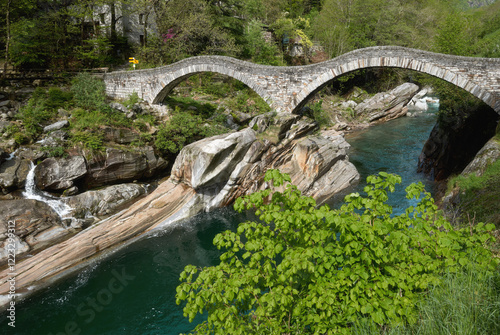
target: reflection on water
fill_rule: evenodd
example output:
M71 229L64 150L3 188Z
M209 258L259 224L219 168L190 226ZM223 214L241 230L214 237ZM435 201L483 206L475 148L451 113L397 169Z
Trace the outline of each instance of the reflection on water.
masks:
M182 307L175 304L175 291L180 273L186 264L205 266L216 264L220 253L212 244L213 237L219 232L229 229L235 229L238 223L251 218L228 209L223 209L206 213L173 226L162 232L136 242L106 258L86 268L77 275L65 279L40 292L23 302L16 305L16 329L7 326L5 314L0 318L0 327L2 334L174 334L190 331L201 319L200 315L191 325L182 314ZM403 118L386 123L348 137L348 142L353 146L350 158L360 171L363 181L368 175L383 171L401 175L405 185L419 180L426 181L423 176L416 174L417 158L435 121L434 116L425 114L417 118ZM391 202L399 211L408 205L404 195L404 186L400 186ZM363 184L356 189L362 190Z

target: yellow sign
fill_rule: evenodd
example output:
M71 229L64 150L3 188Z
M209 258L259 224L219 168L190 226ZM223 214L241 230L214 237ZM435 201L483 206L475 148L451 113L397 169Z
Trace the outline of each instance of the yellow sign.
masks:
M137 64L140 62L133 57L130 57L129 59L129 63Z

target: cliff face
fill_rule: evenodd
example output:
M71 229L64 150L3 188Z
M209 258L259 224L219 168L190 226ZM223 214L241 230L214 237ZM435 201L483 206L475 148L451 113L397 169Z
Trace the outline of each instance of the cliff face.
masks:
M446 179L451 175L460 173L475 156L476 154L490 138L494 136L496 127L500 116L489 107L484 106L470 112L467 117L447 116L442 116L440 120L433 129L425 145L419 158L418 171L430 175L434 180L439 181Z

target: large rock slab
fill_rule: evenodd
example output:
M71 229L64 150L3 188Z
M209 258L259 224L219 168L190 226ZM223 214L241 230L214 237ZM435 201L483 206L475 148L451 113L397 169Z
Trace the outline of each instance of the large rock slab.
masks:
M107 148L104 154L97 155L88 160L88 164L89 172L85 179L86 186L90 188L119 183L127 182L146 177L148 178L159 172L164 170L167 166L168 162L155 155L152 147L146 147L141 150L133 151L128 151L121 149L111 148Z
M359 180L359 174L353 165L348 162L347 151L350 147L341 134L334 131L321 135L314 135L304 136L317 127L316 123L305 118L287 125L280 132L288 136L282 139L277 145L265 139L256 139L252 136L244 137L251 129L235 133L230 138L234 140L244 140L245 145L238 147L237 143L227 141L226 137L210 138L192 144L181 151L172 171L172 180L177 183L184 183L192 187L196 184L198 193L203 193L204 197L200 198L204 209L208 210L212 208L230 205L237 197L268 187L263 178L266 170L273 168L289 174L292 180L304 194L313 196L321 203L346 188L356 184ZM240 156L239 160L227 159L218 159L217 150L222 153L230 148L222 157L233 157ZM211 175L205 171L213 172L209 166L218 166L217 174ZM216 151L211 145L217 144L223 138L226 142L221 142ZM246 148L236 154L235 148ZM345 163L338 164L339 160ZM200 185L204 187L202 191Z
M171 176L172 181L177 183L181 182L195 189L226 183L234 168L243 158L253 142L256 140L255 132L250 127L238 132L207 138L184 147L179 154L172 169Z
M42 190L61 191L74 186L75 181L81 178L87 174L87 167L85 159L83 156L72 156L68 158L48 158L38 164L35 170L35 178L37 187Z
M43 202L35 200L21 199L15 200L4 200L0 201L0 243L4 243L8 238L9 223L14 223L13 231L16 241L20 249L16 249L16 253L22 255L29 251L36 251L56 242L67 236L72 232L64 227L59 216L50 206ZM4 264L7 256L3 257L0 253L0 264ZM58 231L54 235L54 229Z
M357 105L354 110L356 114L365 116L369 122L380 121L385 121L401 116L406 115L407 111L404 107L412 98L419 89L417 85L410 83L405 83L388 92L379 93Z
M102 189L84 192L78 195L60 199L72 208L71 215L77 218L84 218L90 216L94 216L101 217L110 214L146 193L147 189L146 185L129 183L125 184L113 185Z
M17 189L23 188L25 184L28 173L30 169L31 165L30 161L25 159L21 159L17 157L4 161L0 166L0 187L3 193L5 194Z
M486 143L476 155L472 161L468 164L462 172L463 176L464 175L473 173L480 177L485 171L487 167L496 161L500 159L500 139L494 137Z

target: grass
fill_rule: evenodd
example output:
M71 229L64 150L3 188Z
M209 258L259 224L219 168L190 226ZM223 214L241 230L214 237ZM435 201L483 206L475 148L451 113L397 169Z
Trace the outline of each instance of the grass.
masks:
M494 223L498 229L500 226L500 160L489 165L482 176L477 176L473 174L465 176L460 175L450 180L447 188L450 190L458 186L459 190L459 209L462 213L462 217L467 217L472 219L476 222L483 222Z
M500 334L500 275L498 271L493 274L480 270L477 266L469 266L459 273L447 273L443 276L441 284L430 289L422 298L418 306L419 310L419 319L415 325L385 326L381 327L361 320L353 328L353 334L360 335L384 334L388 335L431 334L439 335L458 334L462 335L485 334Z

